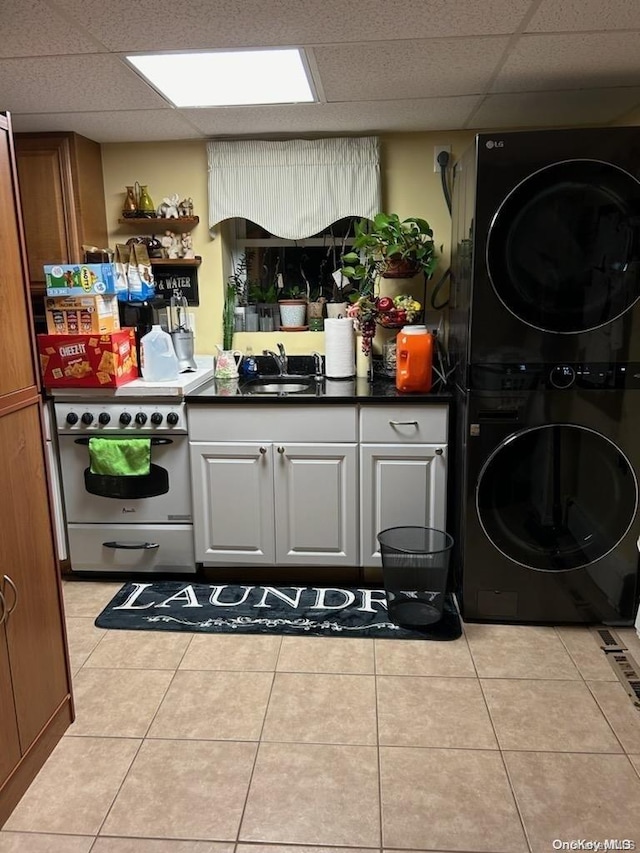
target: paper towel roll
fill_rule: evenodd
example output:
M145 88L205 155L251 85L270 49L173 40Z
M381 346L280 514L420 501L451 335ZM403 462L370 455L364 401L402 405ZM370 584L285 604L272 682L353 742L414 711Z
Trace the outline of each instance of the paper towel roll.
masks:
M349 318L326 318L325 323L325 376L331 379L349 378L355 376L355 352L353 320Z

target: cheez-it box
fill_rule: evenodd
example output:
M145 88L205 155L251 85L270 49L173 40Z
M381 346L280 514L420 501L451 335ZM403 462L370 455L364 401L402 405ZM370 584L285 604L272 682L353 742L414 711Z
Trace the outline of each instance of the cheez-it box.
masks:
M100 335L56 335L43 334L37 335L37 340L43 385L47 387L104 388L117 387L138 378L137 355L133 328L125 328L116 332Z

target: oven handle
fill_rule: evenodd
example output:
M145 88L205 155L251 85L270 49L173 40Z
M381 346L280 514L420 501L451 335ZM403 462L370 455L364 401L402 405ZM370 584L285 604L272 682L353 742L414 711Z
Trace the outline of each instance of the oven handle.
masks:
M164 445L168 445L173 443L173 439L166 438L152 437L150 440L152 446ZM80 445L89 445L90 437L75 438L74 443ZM103 437L110 437L108 436L100 436ZM113 438L119 438L119 436Z
M110 541L108 542L103 542L104 547L115 549L134 550L153 550L159 548L159 543L151 543L147 542L139 543L129 543L114 541Z

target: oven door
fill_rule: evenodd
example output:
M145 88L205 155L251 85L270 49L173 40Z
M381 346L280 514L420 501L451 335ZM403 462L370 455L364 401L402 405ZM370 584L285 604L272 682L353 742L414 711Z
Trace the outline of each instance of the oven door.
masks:
M103 524L116 522L123 523L183 523L192 521L191 507L188 438L185 434L151 438L151 472L145 477L125 476L114 477L92 475L89 470L88 437L75 435L59 435L59 443L63 489L67 521L71 523L86 523Z

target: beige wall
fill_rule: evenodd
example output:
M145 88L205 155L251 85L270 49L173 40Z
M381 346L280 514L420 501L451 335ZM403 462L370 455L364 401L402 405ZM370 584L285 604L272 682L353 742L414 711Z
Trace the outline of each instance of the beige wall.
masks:
M199 272L200 306L195 309L197 350L202 353L214 353L216 344L222 341L222 315L223 285L229 270L229 255L219 234L212 239L208 227L206 144L203 140L182 142L109 144L102 145L105 192L110 245L127 240L133 232L119 223L126 185L136 182L148 185L149 192L156 206L166 196L177 192L181 198L191 196L194 202L194 212L201 220L192 233L195 254L203 257ZM437 246L443 245L442 259L430 286L448 266L450 246L450 220L441 189L439 176L433 170L433 150L435 145L451 145L453 160L457 158L473 139L473 132L390 134L381 136L383 209L401 216L419 216L428 220L434 231L434 239ZM256 352L264 348L274 348L276 341L284 339L287 350L291 353L325 349L323 333L275 333L271 335L236 335L236 345L245 352L248 346ZM388 291L411 290L421 299L422 288L415 284L409 288L407 281L386 286ZM431 314L427 319L437 323L437 316Z

